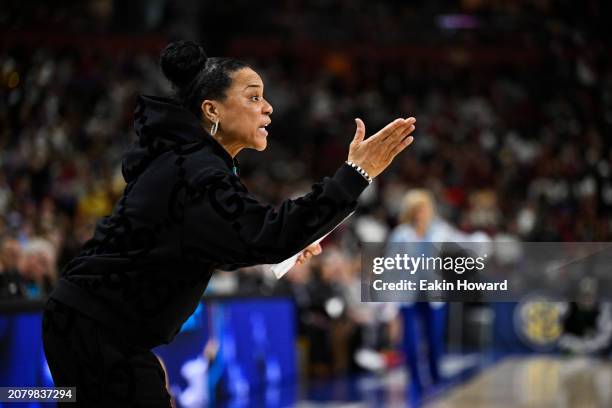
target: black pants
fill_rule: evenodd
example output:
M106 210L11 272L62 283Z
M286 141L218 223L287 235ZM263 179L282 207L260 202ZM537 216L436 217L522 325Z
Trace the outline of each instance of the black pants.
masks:
M170 398L165 385L165 373L158 359L149 349L132 345L118 333L112 331L96 321L51 298L46 305L43 317L43 343L46 356L55 385L59 387L76 387L76 395L77 403L65 403L66 407L171 407Z

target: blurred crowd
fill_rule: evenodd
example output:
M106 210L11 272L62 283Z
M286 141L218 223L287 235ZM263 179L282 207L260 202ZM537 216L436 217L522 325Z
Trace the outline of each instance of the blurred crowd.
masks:
M398 337L392 313L359 303L359 245L365 241L385 241L398 220L402 198L411 188L426 188L434 194L439 214L462 232L483 231L492 237L502 236L525 241L609 241L612 237L612 138L612 67L607 40L599 35L597 23L590 32L585 24L602 3L590 2L568 23L567 2L561 2L562 17L543 20L552 12L548 2L529 2L501 11L532 16L513 29L469 32L479 21L498 22L492 10L478 8L479 1L466 1L440 14L464 12L489 17L485 20L441 20L429 29L427 39L412 35L411 45L394 58L373 53L363 55L350 46L311 54L282 47L272 58L266 54L266 41L242 37L223 38L229 49L236 50L264 76L266 97L275 108L266 152L245 152L239 156L243 181L262 201L274 203L306 193L313 182L332 173L345 159L354 130L354 116L363 118L369 135L396 117L416 116L415 142L362 196L359 212L324 242L324 254L276 281L262 267L217 275L208 293L256 292L266 294L291 293L299 305L301 330L308 330L311 336L324 336L332 325L338 337L380 348ZM156 53L119 50L110 53L91 47L4 44L0 53L0 297L35 298L49 292L62 267L92 233L96 220L111 211L124 186L120 171L120 157L134 139L131 120L136 94L168 94L172 91L159 72ZM403 19L416 22L421 12L431 16L445 7L426 1L394 13L393 2L383 2L364 18L364 2L345 2L350 14L326 1L310 2L294 1L276 11L267 6L257 12L271 22L261 34L284 36L326 47L326 39L373 44L404 43ZM470 59L479 50L499 43L519 47L529 43L532 57L518 56L514 62L502 51L492 56ZM120 24L106 7L118 2L87 2L90 14L109 18L94 18L98 30L109 30ZM321 24L331 32L317 31L314 16L335 14L344 15L335 36L332 24ZM155 1L149 27L167 23L166 1ZM325 364L336 349L332 343L313 359ZM232 5L247 8L244 1L227 2L214 12L221 16ZM464 43L477 50L459 49L446 56L444 46ZM48 8L44 8L19 29L31 27ZM220 23L207 15L205 35ZM375 22L391 28L378 39ZM65 25L70 29L88 26L86 21ZM227 27L239 26L246 18L243 14ZM333 360L344 366L352 362L339 357ZM541 26L534 26L535 15L543 18ZM235 33L251 34L244 27ZM424 54L422 46L433 47Z

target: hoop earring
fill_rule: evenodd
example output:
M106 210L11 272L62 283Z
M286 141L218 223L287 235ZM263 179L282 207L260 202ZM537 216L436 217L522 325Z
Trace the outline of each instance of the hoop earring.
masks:
M210 131L211 136L213 136L217 133L219 122L217 119L213 124Z

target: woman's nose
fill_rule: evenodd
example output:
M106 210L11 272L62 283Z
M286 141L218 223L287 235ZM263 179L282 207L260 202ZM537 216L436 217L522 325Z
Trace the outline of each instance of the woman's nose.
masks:
M266 100L265 102L264 109L264 113L270 115L273 113L273 108L271 104Z

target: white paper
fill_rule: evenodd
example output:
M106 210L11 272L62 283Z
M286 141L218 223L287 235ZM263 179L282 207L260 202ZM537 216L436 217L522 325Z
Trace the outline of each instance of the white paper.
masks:
M303 250L289 258L277 264L270 265L270 268L274 274L277 279L279 279L291 269L295 264L299 256L303 251ZM354 213L353 211L339 223L335 226L330 231L320 238L314 241L310 246L314 244L318 244Z

